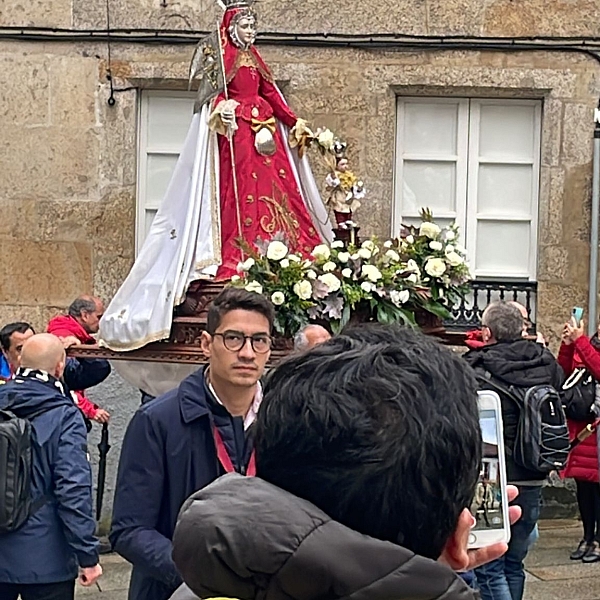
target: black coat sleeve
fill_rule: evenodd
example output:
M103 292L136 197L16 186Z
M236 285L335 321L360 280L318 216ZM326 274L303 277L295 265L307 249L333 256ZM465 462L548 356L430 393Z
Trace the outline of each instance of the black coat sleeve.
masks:
M95 386L103 382L109 375L111 371L110 363L106 359L73 358L69 358L65 367L64 376L65 383L70 390L84 390Z

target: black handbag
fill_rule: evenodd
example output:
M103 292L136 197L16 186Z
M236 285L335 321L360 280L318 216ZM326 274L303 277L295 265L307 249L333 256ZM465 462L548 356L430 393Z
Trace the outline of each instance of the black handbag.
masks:
M595 420L596 416L592 409L594 406L596 398L596 381L589 371L584 368L579 368L574 370L570 377L566 380L562 387L561 396L566 416L571 420L583 422L591 422Z

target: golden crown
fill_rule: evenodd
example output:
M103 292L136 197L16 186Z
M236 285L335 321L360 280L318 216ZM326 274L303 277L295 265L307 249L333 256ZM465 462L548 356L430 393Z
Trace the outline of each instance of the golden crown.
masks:
M223 10L227 10L237 8L250 8L254 4L255 0L217 0L219 4Z

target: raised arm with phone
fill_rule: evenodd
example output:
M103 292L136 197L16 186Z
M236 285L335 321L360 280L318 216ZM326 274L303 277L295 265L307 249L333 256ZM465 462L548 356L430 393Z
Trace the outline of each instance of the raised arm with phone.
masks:
M583 310L574 308L570 319L564 326L558 361L568 378L563 392L569 423L569 431L573 446L563 476L574 478L577 486L577 498L583 526L583 538L571 555L571 560L581 560L587 563L600 561L600 510L600 494L598 452L598 429L596 422L600 414L596 397L598 382L600 378L600 341L597 333L589 339L585 332L585 323L583 319Z

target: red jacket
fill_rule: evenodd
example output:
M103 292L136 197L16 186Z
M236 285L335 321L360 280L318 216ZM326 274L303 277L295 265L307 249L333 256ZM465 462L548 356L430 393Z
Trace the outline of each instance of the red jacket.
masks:
M62 338L65 337L75 336L82 344L96 344L95 339L87 333L87 331L72 317L68 315L60 315L51 319L47 327L47 332ZM85 396L85 390L78 390L74 392L76 397L76 403L86 417L90 419L94 419L99 408L98 406Z
M577 368L582 367L587 368L596 380L600 381L600 351L594 348L586 336L582 336L570 345L562 344L557 359L567 377ZM599 482L598 442L596 435L592 435L571 451L567 464L563 473L563 476L585 481ZM572 441L588 424L569 420L569 430Z
M50 320L46 331L59 337L64 337L75 336L83 344L95 344L96 342L94 338L72 317L68 315L60 315Z

